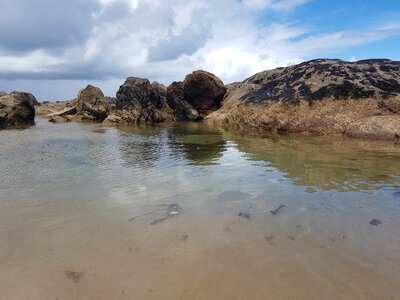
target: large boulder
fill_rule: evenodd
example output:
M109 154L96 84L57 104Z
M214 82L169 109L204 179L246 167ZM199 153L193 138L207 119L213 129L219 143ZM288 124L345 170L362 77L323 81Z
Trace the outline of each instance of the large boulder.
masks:
M39 106L41 105L37 100L33 94L25 92L13 91L10 95L15 97L21 100L26 100L30 102L33 106Z
M174 112L175 118L180 121L196 121L201 119L199 112L190 104L185 100L183 90L183 82L174 82L167 88L167 102L170 107Z
M199 70L187 75L184 81L183 86L184 99L202 114L206 113L211 109L219 107L223 99L226 92L226 88L223 83L218 77L211 73L205 71Z
M82 121L83 120L103 121L110 113L110 109L111 103L109 98L105 97L103 93L100 88L90 85L87 86L87 87L79 91L77 101L77 112L79 116L83 117Z
M26 98L22 97L18 97L11 95L6 95L1 97L0 98L0 128L17 127L29 125L33 125L35 116L35 109L31 102Z
M145 123L169 121L173 119L170 108L168 106L166 99L166 88L162 85L156 82L152 83L147 79L134 77L129 77L119 89L117 93L116 109L120 111L119 114L124 121L130 123L145 122Z

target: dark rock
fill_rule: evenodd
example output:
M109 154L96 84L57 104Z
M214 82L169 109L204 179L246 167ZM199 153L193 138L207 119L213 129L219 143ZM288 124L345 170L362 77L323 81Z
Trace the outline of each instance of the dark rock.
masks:
M0 129L10 127L16 127L30 125L34 124L35 113L35 109L33 105L30 100L26 97L21 97L14 95L7 95L0 98Z
M119 89L117 93L116 109L124 111L120 115L124 120L130 123L145 122L159 122L171 120L173 119L172 113L167 103L166 96L167 92L164 86L155 82L152 85L148 79L133 77L129 77Z
M391 97L400 95L400 62L388 60L367 60L356 62L347 62L338 60L319 59L284 68L279 68L259 73L245 80L239 87L242 91L242 100L259 103L269 100L287 103L296 103L301 100L305 100L311 103L317 101L327 98L332 98L340 100L347 99L364 99L368 98L379 99L385 99ZM396 110L398 110L398 105L396 105Z
M275 210L271 210L270 213L273 215L277 215L280 211L281 210L284 208L287 208L287 206L283 204L284 205L281 205L277 208Z
M200 115L198 111L190 104L184 99L183 86L183 82L174 82L167 88L167 102L171 109L173 109L176 119L182 121L196 121L200 119Z
M381 221L377 219L374 219L370 221L369 224L375 227L377 227L381 225L382 223Z
M87 87L79 91L77 101L77 111L78 115L82 116L88 120L98 121L102 121L109 115L110 111L110 104L111 106L110 100L106 97L104 95L100 88L92 86L93 85L88 85Z
M222 101L227 90L223 83L218 77L211 73L205 71L199 70L187 75L183 83L183 89L184 99L197 110L202 114L206 114L210 109L219 107Z
M31 93L23 92L13 91L10 95L15 97L21 100L26 100L30 102L33 106L39 106L41 105L37 100Z
M250 213L244 212L239 212L238 216L249 220L251 217Z

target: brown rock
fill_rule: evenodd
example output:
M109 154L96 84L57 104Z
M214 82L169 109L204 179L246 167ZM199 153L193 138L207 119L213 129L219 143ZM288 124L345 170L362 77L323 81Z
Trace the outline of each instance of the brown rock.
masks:
M184 99L190 104L197 110L201 113L205 113L212 108L219 107L221 102L223 99L226 92L226 88L223 83L218 77L211 73L205 71L199 70L187 75L184 81L183 85L183 89Z
M35 113L35 109L31 102L26 98L20 97L16 97L11 95L7 95L0 98L0 128L16 127L30 125L34 124Z
M104 95L100 88L92 86L93 85L88 85L87 87L79 91L77 101L77 111L78 115L85 116L89 120L97 120L101 121L105 119L108 115L110 111L110 103L108 98L104 97Z
M30 102L33 106L39 106L41 105L37 100L31 93L23 92L13 91L13 92L9 94L17 98L22 100L26 100Z

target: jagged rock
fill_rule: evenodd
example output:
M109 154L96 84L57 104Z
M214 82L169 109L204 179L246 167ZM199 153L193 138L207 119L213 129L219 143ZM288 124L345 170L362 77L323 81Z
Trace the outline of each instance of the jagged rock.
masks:
M78 115L85 116L80 120L96 120L103 121L108 115L110 111L110 102L108 98L106 98L100 88L92 86L93 85L88 85L87 87L79 91L77 101L77 111Z
M167 88L167 102L171 109L173 109L176 119L182 121L195 121L200 119L200 115L198 111L184 99L183 86L183 82L174 82Z
M159 122L168 121L173 119L172 113L166 101L166 92L165 87L157 83L151 84L149 80L135 77L129 77L119 89L117 93L116 109L121 110L120 115L124 122L132 123L143 122Z
M17 98L22 100L26 99L28 101L34 106L39 106L41 105L37 100L31 93L23 92L13 91L13 92L9 94Z
M0 128L15 127L29 125L33 125L35 116L35 109L29 99L25 97L18 97L11 95L7 95L0 97Z
M198 111L203 114L207 113L210 109L219 107L222 100L226 92L226 88L223 83L218 77L211 73L205 71L199 70L187 75L183 83L183 89L184 99L190 104Z

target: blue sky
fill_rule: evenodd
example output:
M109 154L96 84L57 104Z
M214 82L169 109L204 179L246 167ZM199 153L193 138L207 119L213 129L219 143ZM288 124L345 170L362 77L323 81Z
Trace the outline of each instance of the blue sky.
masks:
M168 84L176 80L183 80L185 75L197 69L203 69L213 72L227 82L240 81L257 72L321 57L336 58L353 61L368 58L387 58L400 61L400 1L324 0L57 0L2 0L2 17L0 21L0 89L5 91L20 90L30 91L41 100L73 99L79 89L90 83L98 86L112 97L127 76L138 76Z

